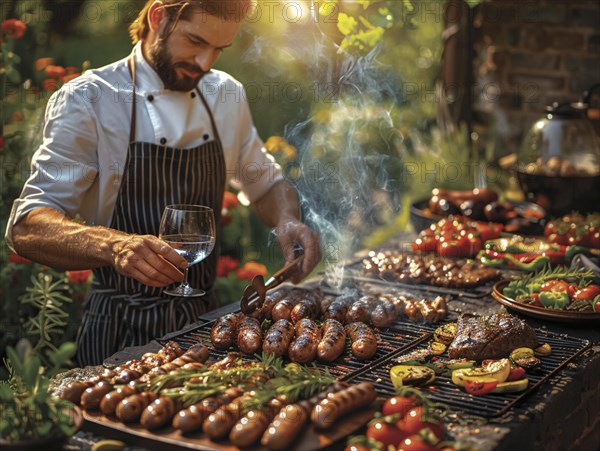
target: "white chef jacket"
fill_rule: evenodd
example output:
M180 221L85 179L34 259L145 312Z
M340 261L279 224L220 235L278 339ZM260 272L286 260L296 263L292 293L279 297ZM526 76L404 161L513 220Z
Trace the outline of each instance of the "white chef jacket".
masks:
M6 233L6 241L12 250L12 226L31 210L40 207L51 207L72 218L80 214L89 225L110 225L125 166L129 142L133 93L131 76L125 58L112 64L87 72L65 85L50 98L46 110L42 144L32 157L31 174L20 195L14 202ZM253 124L244 89L239 82L224 72L212 70L200 80L199 88L211 109L223 147L228 183L236 189L243 190L251 201L257 200L282 178L281 169L265 149ZM139 42L133 50L136 67L136 141L149 142L177 148L192 148L214 138L209 115L195 91L179 92L165 89L158 75L146 61Z

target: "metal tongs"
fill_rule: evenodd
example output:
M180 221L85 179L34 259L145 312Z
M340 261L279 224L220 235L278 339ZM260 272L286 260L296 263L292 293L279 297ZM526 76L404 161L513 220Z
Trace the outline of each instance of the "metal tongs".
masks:
M245 314L250 314L263 306L265 300L267 291L276 287L293 276L299 270L304 256L302 251L300 255L273 275L266 283L262 275L257 275L252 279L251 284L246 287L240 302L241 311Z

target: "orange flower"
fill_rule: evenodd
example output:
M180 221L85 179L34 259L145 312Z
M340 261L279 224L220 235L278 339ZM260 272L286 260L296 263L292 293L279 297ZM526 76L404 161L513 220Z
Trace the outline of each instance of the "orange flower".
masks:
M72 75L70 74L80 73L80 71L78 67L74 66L67 66L66 68L65 66L65 71L66 75Z
M229 256L220 256L217 263L216 273L217 277L225 277L231 272L237 268L239 264L239 260Z
M2 31L6 33L11 40L17 40L21 38L24 34L27 27L25 23L18 19L8 19L1 22L1 27Z
M32 261L13 252L11 252L8 256L8 260L10 263L23 264L28 264L32 263Z
M257 262L251 262L246 263L240 268L236 271L236 275L237 279L244 280L252 281L255 276L260 275L264 276L267 274L267 270L266 266Z
M64 76L63 81L65 83L78 77L82 74L78 72L75 73L69 74Z
M43 81L43 89L46 91L55 91L57 88L57 80L56 80L52 78L48 78Z
M50 57L46 57L42 58L39 58L34 62L36 71L41 71L45 69L49 66L53 64L54 64L54 58Z
M66 271L70 284L78 284L87 282L93 272L89 269L85 270L80 270Z
M62 79L65 75L66 74L66 70L64 67L55 65L50 65L45 68L45 74L49 77L58 79Z
M228 208L232 208L238 205L239 203L237 196L233 193L228 191L225 191L223 199L222 208L226 209Z

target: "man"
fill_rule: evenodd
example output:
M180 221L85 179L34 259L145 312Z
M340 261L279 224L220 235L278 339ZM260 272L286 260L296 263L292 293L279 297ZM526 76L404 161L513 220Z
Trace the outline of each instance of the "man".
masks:
M163 288L182 281L187 262L157 236L161 214L166 205L177 203L210 205L218 221L224 189L228 183L247 194L262 221L274 230L286 260L291 260L297 243L304 248L305 257L295 282L307 275L320 259L318 235L299 220L299 204L295 191L283 180L280 169L265 151L255 129L239 83L225 73L211 70L220 53L232 44L248 9L249 0L168 0L150 1L130 29L135 46L130 56L108 66L88 72L62 87L50 100L46 113L43 141L32 160L32 174L13 208L6 235L8 244L19 254L55 268L72 270L94 268L94 281L77 339L79 365L96 364L125 346L139 345L194 321L199 315L216 306L212 285L215 275L216 253L190 269L190 285L205 289L209 294L202 298L170 298L162 294Z

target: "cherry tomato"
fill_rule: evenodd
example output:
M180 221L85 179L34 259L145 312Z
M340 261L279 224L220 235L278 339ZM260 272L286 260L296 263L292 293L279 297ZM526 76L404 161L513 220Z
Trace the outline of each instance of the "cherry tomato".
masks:
M415 400L411 398L403 396L395 396L386 400L382 408L382 414L386 416L394 414L399 414L403 417L405 415L413 408L417 405Z
M594 312L600 313L600 296L597 296L594 300L593 302Z
M600 286L596 285L590 285L580 289L574 294L573 299L582 300L593 300L596 296L600 295Z
M425 252L423 253L435 252L437 248L437 242L434 237L430 236L424 236L416 239L412 245L413 252Z
M590 247L595 248L600 248L600 231L595 231L588 236L588 242Z
M548 239L549 241L557 244L564 245L568 245L568 240L569 236L566 234L560 234L554 233L550 235L549 234Z
M503 227L502 224L493 223L475 222L476 229L483 243L484 242L498 237L502 231Z
M568 294L569 288L569 283L563 280L550 280L543 283L540 289L540 292L552 291L557 292L567 292Z
M443 257L463 257L469 255L467 247L463 245L457 240L452 240L450 241L442 241L438 242L437 251L438 254Z
M465 389L469 394L477 396L486 394L491 392L498 385L498 381L480 381L468 380L464 380Z
M428 421L424 421L423 414L423 406L417 406L412 409L401 419L396 423L397 427L403 432L408 435L416 434L422 429L426 427L429 428L436 437L441 440L445 434L445 427L443 423L440 423Z
M544 235L547 237L556 232L556 225L554 221L551 221L547 223L544 229Z
M436 446L425 441L424 441L422 437L416 434L407 437L397 444L397 451L433 451L437 450Z
M529 296L533 301L530 305L538 307L544 307L539 299L539 293L534 293Z
M520 379L524 376L526 372L524 368L518 367L511 367L509 375L507 379L507 381L515 381Z
M378 421L371 424L367 427L366 436L382 443L385 445L394 445L400 442L406 437L406 433L402 432L395 424L387 423L382 421Z

